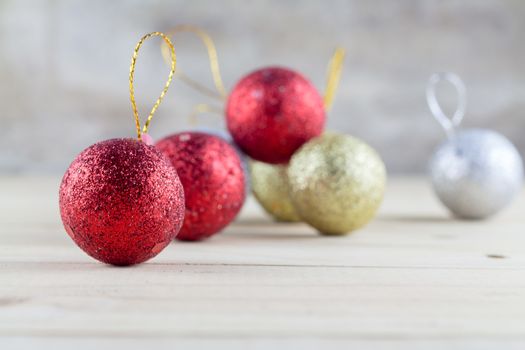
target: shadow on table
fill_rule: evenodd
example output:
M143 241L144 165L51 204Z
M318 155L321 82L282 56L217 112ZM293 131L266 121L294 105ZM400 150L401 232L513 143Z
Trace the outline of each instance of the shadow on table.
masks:
M305 240L310 240L319 239L323 237L315 232L305 232L293 233L273 231L271 232L252 232L248 233L238 232L229 232L223 237L229 237L239 241L246 240L254 240L259 241L266 240L270 241Z
M452 217L444 216L418 215L414 215L406 214L408 215L400 214L395 215L381 215L376 218L376 220L381 222L402 223L433 223L450 224L461 221Z
M245 218L235 222L228 227L226 236L237 239L246 240L286 240L309 239L314 239L319 238L318 233L312 228L305 223L297 222L279 222L264 218Z

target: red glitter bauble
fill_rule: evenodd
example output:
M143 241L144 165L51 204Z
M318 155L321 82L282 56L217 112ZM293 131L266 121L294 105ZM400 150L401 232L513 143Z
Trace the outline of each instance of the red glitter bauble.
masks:
M156 147L170 159L178 174L184 188L186 208L184 223L176 239L193 241L204 239L220 231L232 221L241 209L245 198L245 178L240 159L235 149L226 141L219 137L199 132L184 132L167 137L157 142Z
M275 164L288 162L293 153L302 145L310 139L321 134L325 123L325 111L322 98L311 83L298 73L284 68L271 67L258 70L244 77L235 87L229 97L226 109L226 115L228 128L234 140L244 152L252 158L260 161Z
M155 148L137 140L127 139L113 139L94 144L83 151L72 163L64 175L60 188L60 212L65 229L78 246L95 259L114 265L128 265L140 263L153 257L166 247L179 231L184 215L184 197L183 188L176 172L165 157Z

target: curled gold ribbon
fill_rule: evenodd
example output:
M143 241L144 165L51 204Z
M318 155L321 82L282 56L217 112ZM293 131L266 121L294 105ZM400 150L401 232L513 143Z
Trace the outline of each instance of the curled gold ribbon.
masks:
M191 125L198 125L198 121L197 117L200 115L209 113L212 114L222 115L223 111L220 108L206 104L202 103L194 106L193 107L192 111L188 118Z
M165 95L169 87L176 69L176 56L174 47L168 36L161 32L153 32L143 36L139 41L135 47L131 61L129 77L129 83L130 99L134 116L136 127L138 140L142 140L142 134L147 132L150 123L153 116ZM169 75L165 85L160 95L157 99L147 118L142 130L141 129L140 120L135 98L134 87L134 78L136 62L139 50L143 43L149 38L155 36L160 36L169 49L169 51L171 62L171 67Z
M219 66L217 51L214 43L209 34L199 27L190 25L180 25L167 32L170 37L181 32L191 32L199 37L207 49L210 67L215 86L216 92L190 78L178 70L177 76L191 87L206 95L223 100L227 100L227 92L222 79ZM339 46L334 52L328 66L324 99L324 104L327 111L331 110L342 72L343 64L345 56L345 50ZM161 46L162 55L167 63L169 63L169 47L165 41ZM193 118L197 114L204 112L202 105L198 105L192 114Z
M339 46L335 51L329 63L327 73L326 88L324 98L324 104L327 111L331 109L334 99L339 83L342 71L344 58L345 58L345 50Z
M227 92L222 79L219 66L217 51L214 43L209 34L205 31L198 27L190 25L180 25L167 32L170 37L181 32L189 32L198 36L206 47L208 53L210 68L217 93L210 89L191 79L179 71L177 74L181 80L183 80L192 87L207 95L219 98L224 101L227 97ZM169 62L169 46L164 42L161 46L163 56L166 62Z

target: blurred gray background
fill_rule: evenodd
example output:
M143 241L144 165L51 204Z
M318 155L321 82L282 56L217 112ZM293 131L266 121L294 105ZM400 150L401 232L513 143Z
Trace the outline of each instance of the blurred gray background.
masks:
M328 120L328 128L346 132L364 139L380 152L391 173L414 173L424 171L432 150L445 136L429 113L424 95L427 78L434 71L454 71L463 77L467 86L468 110L464 125L492 128L506 134L525 153L525 20L525 2L496 0L444 1L375 0L367 1L248 1L244 0L202 1L25 1L0 1L0 118L2 134L0 141L0 173L62 173L77 153L94 142L113 137L134 137L134 127L128 93L128 70L133 47L143 34L157 30L165 31L178 24L195 24L207 30L216 42L224 80L229 89L242 75L262 66L279 64L301 71L323 92L327 62L335 46L342 45L348 50L339 92ZM194 105L200 103L218 104L176 81L151 124L151 135L156 138L191 127L188 116ZM168 71L159 53L159 38L145 44L138 61L136 92L141 113L146 116L162 87ZM180 34L175 37L179 68L198 81L212 87L206 52L201 42L190 34ZM220 116L206 115L199 118L200 127L221 128L224 122ZM455 107L454 94L448 89L441 94L449 111Z

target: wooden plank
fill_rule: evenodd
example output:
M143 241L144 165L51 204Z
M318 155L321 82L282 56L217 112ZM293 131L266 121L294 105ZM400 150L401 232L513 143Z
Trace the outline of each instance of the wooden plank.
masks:
M376 220L362 230L347 237L321 237L304 224L275 224L266 219L251 200L240 219L219 236L202 243L174 243L151 262L130 268L115 268L95 262L78 249L66 235L59 220L56 193L59 180L55 178L4 178L0 179L0 300L0 345L57 348L87 346L94 338L116 347L171 346L175 343L184 348L242 348L246 346L300 348L359 346L363 348L454 348L522 348L525 342L525 238L523 227L524 196L500 216L485 222L450 221L421 178L403 178L390 181L385 202Z

